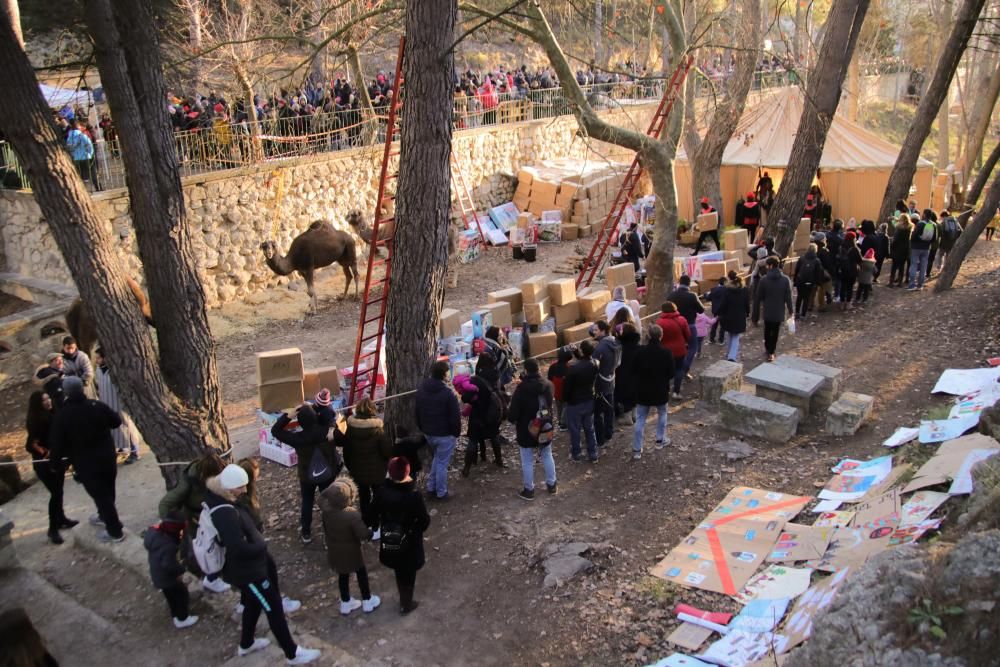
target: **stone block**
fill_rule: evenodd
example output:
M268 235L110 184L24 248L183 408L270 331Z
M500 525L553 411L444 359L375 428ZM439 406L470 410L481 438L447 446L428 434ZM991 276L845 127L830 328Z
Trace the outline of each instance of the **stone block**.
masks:
M841 369L792 355L781 355L776 359L775 364L820 376L825 380L819 389L812 397L811 410L814 414L818 414L825 410L838 399L842 391L843 370Z
M854 435L871 414L874 404L874 397L854 392L845 392L827 409L827 418L826 429L831 435L841 436Z
M755 368L746 375L746 381L752 384L801 397L810 398L818 391L823 382L823 377L815 374L766 362Z
M738 391L742 385L743 373L743 366L739 363L722 360L714 363L702 371L699 377L699 394L701 399L715 405L727 391Z
M800 421L806 419L810 413L811 399L808 397L802 397L758 385L754 387L756 396L772 401L784 404L794 408L798 411Z
M721 398L719 406L722 424L725 428L745 435L762 438L775 443L785 443L795 435L799 421L799 413L796 408L749 394L736 391L727 391Z

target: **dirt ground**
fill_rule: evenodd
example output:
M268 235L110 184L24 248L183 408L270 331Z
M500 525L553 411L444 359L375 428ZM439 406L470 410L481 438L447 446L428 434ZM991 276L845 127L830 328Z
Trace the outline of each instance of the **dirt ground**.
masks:
M744 485L810 496L830 477L829 466L844 456L865 457L885 452L879 443L899 426L910 426L946 402L928 393L942 369L977 366L1000 352L1000 243L978 242L954 290L941 295L877 287L871 304L847 313L831 312L806 321L794 336L783 334L778 349L845 369L845 388L876 396L875 419L852 439L827 436L818 417L809 418L793 441L779 446L750 439L753 456L733 463L706 446L734 437L719 427L717 415L692 399L697 387L686 385L683 401L671 405L671 447L630 460L630 427L621 425L607 453L596 466L568 462L568 433L556 438L559 495L539 494L531 504L515 497L520 484L516 447L504 451L510 467L505 472L487 463L476 468L469 479L451 476L452 503L431 505L432 524L426 536L428 560L416 583L420 609L407 617L398 616L392 573L378 564L375 546L364 548L374 592L383 598L383 607L370 615L339 616L336 580L327 567L318 515L314 519L315 542L305 547L297 540L298 494L295 471L264 461L261 487L271 551L279 565L283 592L302 600L305 608L296 615L296 626L362 659L395 665L492 665L645 664L671 652L663 641L674 625L672 605L681 601L719 611L735 605L724 596L670 587L646 574L733 486ZM307 299L303 290L276 289L212 313L228 420L232 430L245 430L254 417L254 351L290 346L302 348L308 366L350 364L358 310L357 301L335 301L342 279L331 271L320 284L321 314L303 319ZM459 288L448 294L446 305L465 312L486 301L486 292L543 272L574 251L574 244L545 247L537 266L514 263L505 251L494 251L473 265L460 267ZM590 542L595 569L560 587L543 589L540 551L547 543ZM160 600L140 581L120 588L121 603L130 610L129 631L156 643L164 631ZM108 584L99 574L72 576L73 596L97 608ZM747 371L763 360L761 333L754 329L744 342L742 359ZM22 440L18 419L8 422L2 442L20 448ZM722 356L719 346L707 346L694 372ZM68 573L46 565L46 574L63 589ZM208 660L218 657L213 649L202 656Z

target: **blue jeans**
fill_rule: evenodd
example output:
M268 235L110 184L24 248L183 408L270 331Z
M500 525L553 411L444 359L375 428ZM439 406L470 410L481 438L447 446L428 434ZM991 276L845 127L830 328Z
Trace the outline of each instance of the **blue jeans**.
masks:
M606 391L602 389L598 389L598 395L594 400L594 424L595 434L599 446L604 446L605 443L610 441L613 436L615 413L614 386L613 384Z
M729 333L729 342L727 352L727 360L737 362L739 358L740 341L742 334L738 333Z
M583 429L587 444L588 457L593 460L597 460L597 443L594 425L593 401L584 401L583 403L566 405L566 416L570 433L571 449L571 454L574 459L579 458L581 453L581 428Z
M539 454L545 475L546 484L550 487L556 484L556 473L551 444L537 448L527 447L520 447L520 453L523 485L526 490L534 490L534 461L535 451Z
M668 420L667 405L650 406L638 404L636 408L637 413L633 436L633 452L641 452L643 448L643 440L646 421L652 408L657 410L656 440L661 443L664 439Z
M929 249L911 249L911 255L908 286L911 288L917 287L922 289L926 276L928 267Z
M425 436L429 446L433 453L433 457L427 483L427 491L440 497L447 495L447 475L452 456L456 443L456 438L452 436Z
M689 322L689 328L691 337L687 347L687 352L682 365L677 367L675 371L674 386L674 392L679 393L684 379L691 368L695 357L698 351L698 338L695 324Z

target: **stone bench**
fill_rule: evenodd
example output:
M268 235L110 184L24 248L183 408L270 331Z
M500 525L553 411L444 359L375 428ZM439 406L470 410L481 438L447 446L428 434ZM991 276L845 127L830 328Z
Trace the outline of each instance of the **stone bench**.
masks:
M719 405L722 425L728 429L745 435L762 438L772 442L785 443L795 435L799 421L799 412L797 408L750 394L736 391L729 391L722 395Z
M824 377L773 363L765 363L755 368L744 377L747 382L755 385L755 392L757 396L796 408L799 412L799 419L809 416L812 398L824 383Z
M699 376L699 394L701 399L712 404L717 404L723 395L728 391L733 390L738 391L742 385L743 373L743 366L739 363L723 360L714 363L703 370Z
M812 397L810 411L814 414L818 414L825 410L838 399L841 393L843 373L841 369L792 355L781 355L776 359L775 364L784 367L820 376L825 380L820 388Z
M826 429L831 435L840 436L854 435L871 414L874 404L874 400L872 396L851 392L844 392L837 401L830 405L827 411Z

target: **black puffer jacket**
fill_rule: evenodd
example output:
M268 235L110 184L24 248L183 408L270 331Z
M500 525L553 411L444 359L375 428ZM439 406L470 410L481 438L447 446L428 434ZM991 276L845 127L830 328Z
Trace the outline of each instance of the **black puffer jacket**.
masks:
M154 587L161 589L176 585L178 577L184 573L185 569L178 559L178 553L181 541L172 535L160 530L156 527L150 527L145 532L143 538L144 545L148 553L148 560L151 579Z
M550 410L554 410L553 385L538 374L528 374L523 378L514 391L508 411L508 420L516 426L516 432L517 442L520 447L531 448L538 446L538 441L529 433L529 425L535 417L540 406L539 398L543 397Z
M638 348L633 364L636 380L636 403L645 406L656 406L665 405L668 401L670 383L675 373L675 366L673 354L655 341Z
M790 316L793 312L791 281L777 268L773 268L760 280L754 295L752 310L752 320L755 324L760 320L761 310L763 310L763 321L768 322L784 322L786 312Z
M615 373L615 401L624 405L629 408L635 404L635 394L636 386L635 371L633 363L639 348L641 337L637 331L630 331L621 335L618 339L621 344L621 361Z
M291 421L287 414L283 414L273 426L271 432L273 437L279 441L290 446L296 450L298 458L298 464L297 468L300 481L308 481L308 470L314 451L318 448L326 458L327 462L338 472L342 464L340 457L328 439L329 424L324 421L320 421L316 413L310 405L304 405L297 411L297 418L301 431L293 432L284 429Z
M743 334L747 328L747 318L750 313L750 301L749 290L741 284L730 281L726 286L722 299L718 315L720 327L724 332L732 334Z
M461 422L458 398L452 390L444 382L431 378L425 378L418 388L415 403L417 425L423 434L430 436L452 436L457 437L461 435Z
M212 521L226 550L225 563L222 572L222 577L225 582L237 587L264 580L268 575L268 553L265 539L256 527L252 515L242 506L227 498L227 493L220 485L217 477L208 478L205 502L209 508L227 505L212 513Z
M414 481L399 483L387 480L376 492L375 506L383 531L391 524L398 524L406 531L407 537L406 547L398 552L387 552L380 547L380 562L392 569L407 569L418 570L425 564L423 534L430 525L430 518L421 494L416 490Z
M98 401L86 398L82 394L68 397L55 414L49 436L51 460L59 460L65 456L79 474L86 474L93 470L116 465L117 455L110 429L118 428L122 423L120 415L105 404Z

